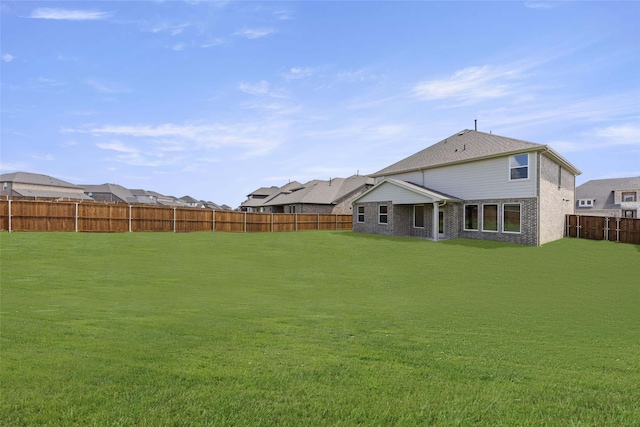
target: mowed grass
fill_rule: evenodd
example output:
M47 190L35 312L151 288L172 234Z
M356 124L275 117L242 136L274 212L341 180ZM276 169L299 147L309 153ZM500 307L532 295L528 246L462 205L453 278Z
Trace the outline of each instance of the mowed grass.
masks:
M640 246L566 238L539 248L461 239L437 243L416 239L390 238L347 232L251 233L125 233L119 234L29 233L1 233L1 354L1 426L99 426L128 425L155 426L415 426L419 425L554 426L639 426L640 422Z

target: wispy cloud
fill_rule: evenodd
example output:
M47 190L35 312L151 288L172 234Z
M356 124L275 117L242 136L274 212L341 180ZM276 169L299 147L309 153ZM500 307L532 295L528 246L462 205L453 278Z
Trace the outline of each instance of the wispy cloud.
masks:
M524 4L526 8L535 9L550 9L556 7L555 3L549 2L525 2Z
M640 147L640 125L633 123L626 123L628 124L614 125L602 128L596 128L588 132L584 132L580 137L580 141L575 141L557 140L550 143L555 149L561 152L574 152L585 151L595 149L602 149L617 146L629 146Z
M182 51L186 49L187 45L184 43L178 43L171 46L171 49L175 51Z
M123 153L152 152L156 153L206 151L228 147L243 149L245 155L252 156L264 155L276 149L282 142L288 127L286 122L267 121L263 123L241 123L232 125L214 124L163 124L155 126L151 125L110 125L84 129L62 128L61 133L85 133L100 137L114 137L127 138L128 144L116 143L112 141L102 142L100 148L113 150ZM131 148L143 143L146 149Z
M458 71L446 78L430 80L420 83L413 88L414 94L420 99L427 100L450 99L463 100L470 102L484 99L505 97L513 92L513 82L519 79L522 70L516 67L494 67L486 65L466 68Z
M39 19L66 20L78 21L91 20L100 20L108 18L112 13L107 12L84 10L57 9L55 8L39 8L34 10L30 16L30 18Z
M118 93L131 93L132 91L131 89L121 84L109 82L93 79L89 79L84 82L92 87L97 91L103 93L115 94Z
M272 34L276 31L271 28L255 28L253 29L243 29L232 34L234 35L244 37L248 39L257 39L265 37Z
M285 94L278 90L272 89L270 85L267 81L261 80L260 82L253 84L244 82L239 84L239 89L244 92L251 95L258 96L267 96L275 98L286 98Z
M288 81L302 79L309 77L313 75L313 69L308 67L293 67L287 72L282 75L284 79Z
M14 58L14 56L8 53L5 53L4 55L3 53L1 57L2 61L7 62L7 63L12 61Z
M151 28L150 32L157 33L167 33L173 36L183 33L185 29L189 28L191 25L189 22L181 24L160 24Z

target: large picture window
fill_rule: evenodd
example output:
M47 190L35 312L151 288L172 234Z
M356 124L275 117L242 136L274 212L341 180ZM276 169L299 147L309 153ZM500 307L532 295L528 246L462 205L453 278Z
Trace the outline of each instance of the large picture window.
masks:
M360 223L364 223L365 221L365 217L364 206L358 206L357 209L357 222Z
M483 231L491 231L498 232L498 204L484 204L483 207L483 214L482 227Z
M528 179L529 161L529 154L520 154L509 157L510 180Z
M464 210L464 230L478 230L478 205L465 205Z
M379 208L379 218L378 222L381 224L387 224L388 222L388 210L386 205L380 205Z
M415 205L414 208L414 227L417 228L424 228L424 205Z
M520 204L503 204L503 232L512 233L521 233L521 209Z

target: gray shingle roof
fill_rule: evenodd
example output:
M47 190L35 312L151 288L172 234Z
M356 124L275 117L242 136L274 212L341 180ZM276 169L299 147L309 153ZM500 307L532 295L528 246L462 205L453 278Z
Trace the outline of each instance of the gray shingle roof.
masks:
M593 207L585 208L583 210L616 209L620 209L620 205L614 204L614 190L636 190L640 189L640 177L629 177L625 178L604 179L596 180L590 180L576 188L576 200L585 199L594 199Z
M116 184L110 184L106 183L99 185L83 185L85 193L91 193L95 195L96 193L111 194L123 202L130 203L136 203L137 200L130 190L120 185ZM97 199L99 197L94 197Z
M17 172L13 173L9 173L0 175L0 182L8 182L32 184L47 186L51 186L75 189L81 189L82 187L76 185L47 175L23 172Z
M578 169L545 145L538 144L516 139L465 129L429 147L376 172L372 176L377 177L395 174L412 170L425 169L451 164L468 162L517 152L538 151L547 151L576 173L581 173Z
M346 178L336 178L329 180L313 180L303 185L301 189L298 189L287 194L280 194L264 204L265 206L299 204L335 204L342 198L359 188L367 184L373 184L373 179L367 176L356 175Z

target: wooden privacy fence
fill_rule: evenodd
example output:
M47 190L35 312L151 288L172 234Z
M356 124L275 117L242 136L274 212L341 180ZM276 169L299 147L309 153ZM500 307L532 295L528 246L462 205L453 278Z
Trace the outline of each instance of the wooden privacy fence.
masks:
M565 236L570 237L583 238L595 240L606 240L624 243L640 244L640 219L631 218L609 217L574 215L567 215L566 218Z
M66 202L10 200L0 202L0 230L10 231L121 232L161 231L168 232L216 231L237 232L271 232L317 230L350 230L352 226L352 215L324 214L298 214L215 211L207 209L118 204L107 204L88 202Z

